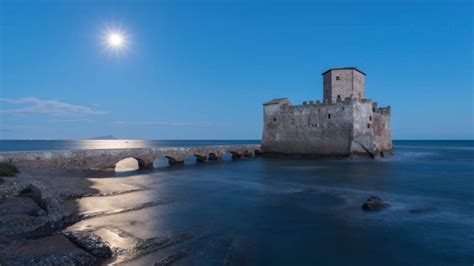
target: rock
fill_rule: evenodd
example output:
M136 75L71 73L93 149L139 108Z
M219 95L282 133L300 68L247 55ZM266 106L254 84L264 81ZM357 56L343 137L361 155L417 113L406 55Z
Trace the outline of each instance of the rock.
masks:
M112 255L112 251L110 248L109 244L100 237L94 233L90 231L70 231L63 234L68 238L75 244L88 252L93 255L97 257L106 258L110 258Z
M41 216L47 213L37 205L31 198L19 197L13 197L9 198L0 201L0 215L21 214L27 214L33 216Z
M26 240L14 241L3 246L0 245L0 263L7 265L93 265L96 259L88 253L74 245L74 244L62 235L56 235L32 240Z
M45 216L41 216L37 217L26 214L9 214L0 216L0 235L9 235L21 233L31 231L37 228L46 224L47 220Z
M25 188L25 189L20 192L19 196L22 197L28 197L32 199L37 205L45 211L48 212L47 205L46 201L43 198L41 190L37 187L31 184Z
M19 172L16 166L10 162L0 162L0 177L12 177L16 176Z
M372 196L364 202L362 206L362 210L367 211L373 211L380 210L382 209L390 206L390 204L384 201L379 197L375 196Z

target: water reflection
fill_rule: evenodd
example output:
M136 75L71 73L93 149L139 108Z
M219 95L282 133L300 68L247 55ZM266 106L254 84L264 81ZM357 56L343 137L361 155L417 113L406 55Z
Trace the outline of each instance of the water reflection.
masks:
M0 140L0 151L24 151L47 150L66 150L89 149L116 149L123 148L164 147L184 147L197 146L220 145L249 144L259 144L260 140L131 140L121 139L119 140Z
M143 140L75 140L73 144L78 149L110 149L133 148L143 148L151 145L150 144L149 141Z

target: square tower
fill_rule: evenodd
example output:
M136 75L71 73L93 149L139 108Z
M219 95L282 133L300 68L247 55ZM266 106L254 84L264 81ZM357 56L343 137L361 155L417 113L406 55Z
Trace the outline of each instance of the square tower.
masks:
M323 100L330 102L336 102L339 100L343 100L347 97L353 96L354 98L359 99L363 98L365 93L365 73L361 71L354 67L345 67L341 68L332 68L322 73L323 77Z

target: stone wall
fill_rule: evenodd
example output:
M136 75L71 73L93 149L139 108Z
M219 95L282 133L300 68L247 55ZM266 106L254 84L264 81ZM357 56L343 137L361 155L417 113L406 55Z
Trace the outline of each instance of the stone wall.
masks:
M329 71L323 75L323 99L328 102L336 102L338 99L338 95L340 100L353 96L354 98L359 99L363 98L365 93L365 75L356 70L352 69L334 69Z
M329 71L323 75L323 101L329 102L333 102L332 99L332 71Z
M260 151L260 145L218 145L214 146L181 147L177 148L170 147L158 148L111 149L91 150L53 151L21 152L8 152L0 153L0 161L10 161L20 168L51 168L74 169L103 169L114 168L115 164L121 160L127 158L134 158L138 160L141 168L152 167L155 160L164 156L170 160L170 163L182 162L184 158L191 155L195 155L201 160L209 158L210 160L218 158L227 152L233 153L236 157L245 156L250 156Z
M352 70L353 76L353 94L355 98L359 98L360 99L364 98L365 94L365 75L355 70Z
M379 108L375 109L374 116L374 134L375 140L376 150L385 154L392 154L392 148L391 125L391 113L390 106L386 108Z
M262 150L266 153L295 154L327 155L340 156L348 156L350 151L352 128L352 103L348 101L331 104L311 104L292 106L275 105L264 107L264 129L262 139Z
M365 154L367 153L372 154L376 153L374 149L375 145L373 131L373 117L372 102L369 100L359 100L354 103L353 124L353 129L351 149L351 153L358 154Z
M392 148L390 129L390 114L388 108L377 108L371 100L347 98L340 102L323 104L317 103L298 105L293 106L276 104L264 106L264 128L262 138L262 151L268 153L337 156L349 156L355 154L360 154L372 156L379 156L381 151L390 155Z

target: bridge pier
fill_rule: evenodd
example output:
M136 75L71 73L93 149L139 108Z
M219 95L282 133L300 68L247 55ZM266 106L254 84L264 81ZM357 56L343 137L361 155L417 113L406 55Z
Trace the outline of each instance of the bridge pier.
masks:
M230 151L230 152L232 155L232 159L239 159L243 156L241 154L235 151Z
M164 156L168 159L169 165L175 166L173 165L180 165L184 164L184 159L182 160L178 160L174 158L169 156Z
M208 158L209 161L217 161L222 159L222 157L217 155L218 154L213 153L209 153Z
M249 158L254 156L254 154L253 153L248 151L247 149L242 155L244 156L242 157Z
M203 162L207 160L207 157L205 156L200 155L196 154L193 155L196 157L196 161L199 162Z

